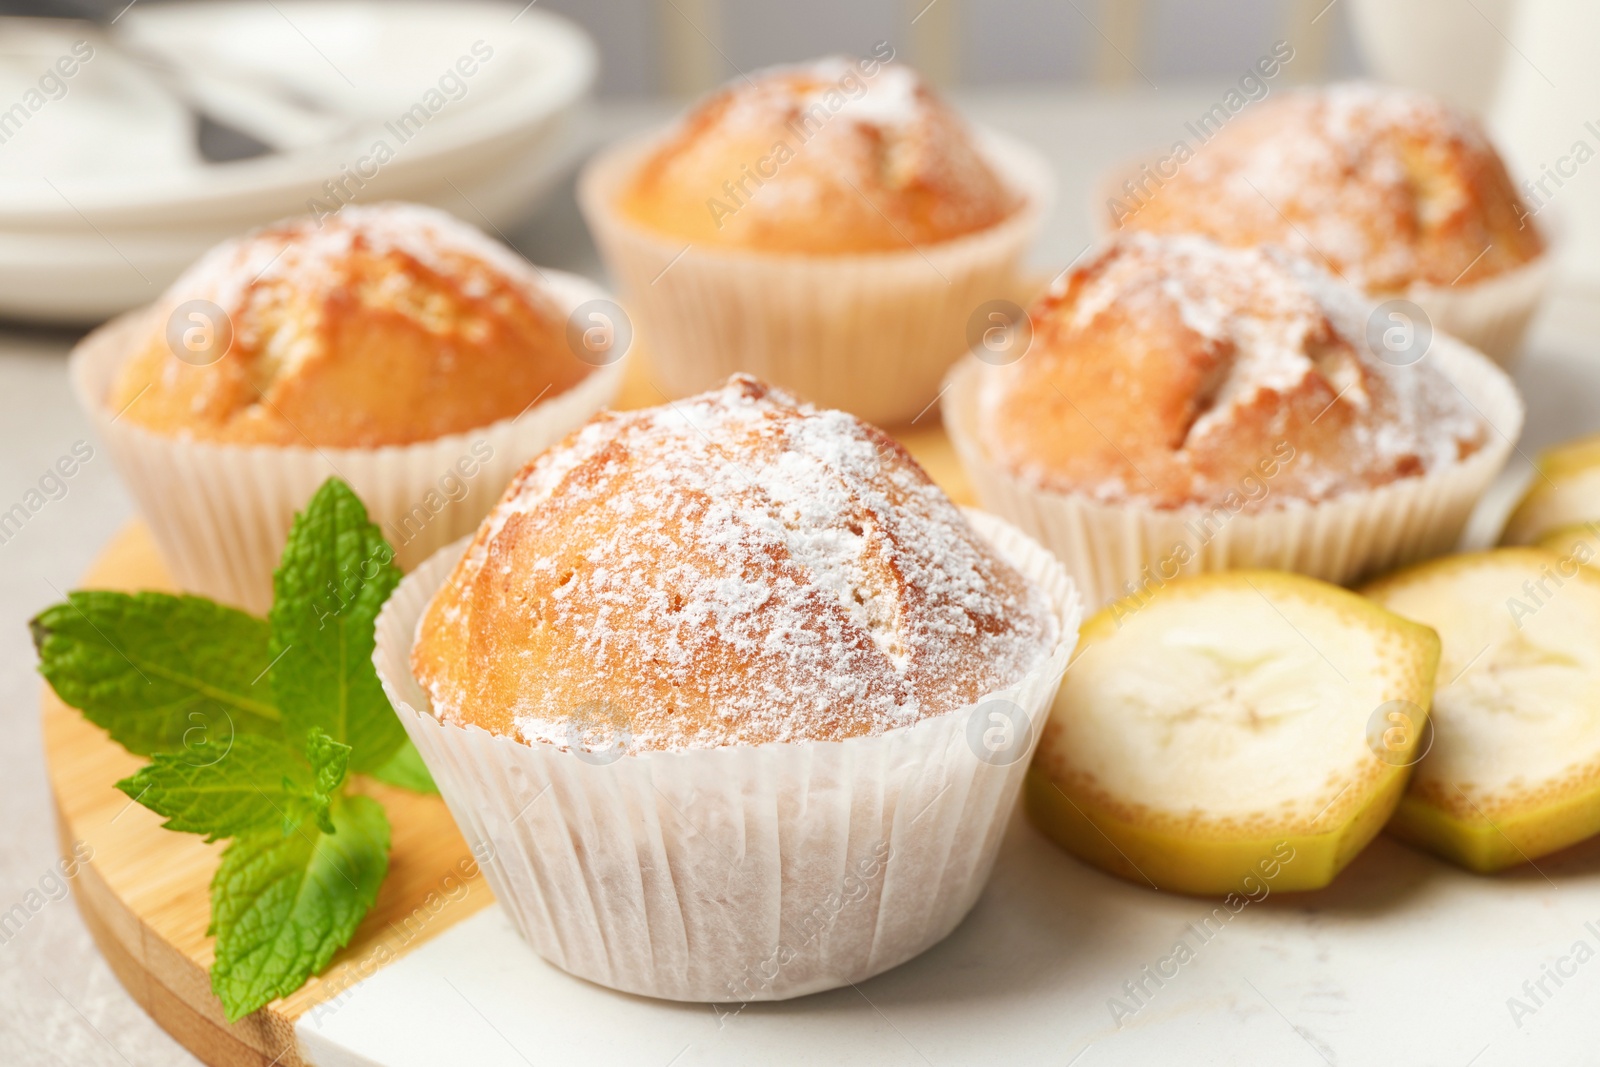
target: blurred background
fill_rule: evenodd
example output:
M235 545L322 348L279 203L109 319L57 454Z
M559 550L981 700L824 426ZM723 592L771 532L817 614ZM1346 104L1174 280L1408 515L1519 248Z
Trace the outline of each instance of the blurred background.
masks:
M696 93L742 70L834 51L863 51L879 40L902 42L902 57L942 84L980 86L1057 82L1111 86L1141 81L1140 70L1158 82L1224 77L1250 62L1276 39L1294 38L1306 41L1300 80L1348 76L1364 69L1347 2L1322 0L980 0L829 0L803 5L763 0L539 0L536 8L572 19L595 40L602 61L596 92L603 97ZM128 6L127 0L26 0L0 4L4 14L85 16L107 22ZM1506 14L1505 0L1478 0L1490 17Z
M940 0L828 0L802 5L755 0L541 0L539 7L574 19L596 39L603 59L598 91L604 96L696 93L743 70L834 51L865 52L878 40L896 41L898 55L944 87L993 87L1048 83L1116 87L1231 78L1280 38L1305 41L1298 81L1348 76L1364 69L1352 32L1348 4L1314 0Z
M570 202L571 175L584 157L610 138L666 120L692 97L758 67L830 53L866 54L884 44L943 88L974 118L1039 144L1059 170L1061 207L1037 255L1041 266L1078 250L1090 235L1083 200L1097 172L1164 147L1275 47L1293 54L1267 88L1368 76L1428 88L1485 117L1518 168L1531 176L1579 137L1597 76L1581 42L1594 40L1600 16L1573 0L828 0L802 6L765 0L465 0L450 2L348 0L14 0L0 4L0 319L86 325L147 302L206 248L245 229L288 215L329 211L350 200L411 199L447 208L551 265L592 273L599 266ZM1600 247L1600 188L1561 196L1579 241Z
M1570 147L1600 86L1584 47L1600 30L1600 15L1574 0L836 0L799 5L766 0L395 0L10 0L0 4L0 320L87 325L148 301L206 248L251 226L356 200L414 199L449 209L553 265L589 272L599 267L570 203L571 173L599 143L672 116L691 97L761 66L837 52L865 54L884 43L949 93L972 117L1041 144L1058 165L1062 208L1038 255L1041 263L1076 252L1089 233L1081 199L1097 171L1161 147L1281 42L1294 56L1268 88L1368 76L1430 89L1485 117L1518 169L1531 176ZM1600 248L1600 185L1583 173L1562 208L1583 243Z

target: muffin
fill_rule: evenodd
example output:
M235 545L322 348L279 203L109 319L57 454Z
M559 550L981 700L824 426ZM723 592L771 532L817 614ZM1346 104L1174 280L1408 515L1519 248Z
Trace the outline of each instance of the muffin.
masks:
M835 58L741 77L700 102L672 127L601 153L585 171L580 191L584 214L648 341L654 375L668 395L681 396L707 389L735 371L748 371L819 403L886 424L912 419L933 400L943 373L965 348L968 319L987 300L1019 297L1019 263L1040 222L1054 182L1037 154L998 135L970 128L910 69L884 60Z
M215 248L179 279L162 300L169 310L189 301L207 300L226 314L232 343L213 358L175 359L165 320L155 322L120 371L107 403L130 422L162 435L222 443L368 449L423 441L480 428L511 417L542 396L560 396L595 369L576 357L565 342L568 311L534 268L480 232L437 210L392 202L370 207L352 205L321 223L307 218L287 219Z
M1477 496L1502 466L1521 428L1522 406L1508 378L1477 353L1444 336L1394 362L1376 357L1365 343L1367 300L1308 261L1274 246L1234 250L1201 237L1135 234L1112 240L1058 282L1029 312L1034 336L1024 359L1003 368L967 361L954 373L945 418L984 505L1036 534L1061 556L1094 604L1152 589L1180 573L1251 566L1295 570L1337 582L1453 546Z
M74 376L81 399L110 447L181 586L259 612L271 603L271 575L294 513L325 478L336 474L352 484L408 566L473 528L521 464L597 410L616 392L620 352L595 352L568 343L568 321L576 309L605 295L584 280L536 269L477 230L433 208L395 203L347 207L329 219L287 219L216 247L179 278L155 304L125 315L87 337L74 355Z
M1211 134L1191 155L1108 182L1104 211L1112 227L1162 233L1198 233L1240 247L1274 243L1295 249L1376 298L1408 297L1429 312L1433 325L1502 360L1515 350L1537 304L1546 270L1546 244L1492 144L1476 121L1437 98L1406 89L1354 83L1289 92L1244 111Z
M716 390L664 408L602 415L524 468L468 545L448 548L403 582L378 622L378 673L469 839L492 844L491 883L535 948L558 966L611 987L679 1000L779 999L861 980L921 952L956 925L980 893L1036 737L1077 635L1076 592L1046 551L988 516L962 514L893 440L844 412L819 410L744 375Z
M841 255L893 251L947 241L998 225L1022 207L1022 197L997 175L960 119L909 68L888 64L878 69L859 96L846 94L833 112L825 96L857 75L850 60L836 58L758 73L752 83L734 82L700 104L643 159L621 190L617 204L625 216L664 235L709 247L807 255ZM813 124L816 129L802 145L797 142Z

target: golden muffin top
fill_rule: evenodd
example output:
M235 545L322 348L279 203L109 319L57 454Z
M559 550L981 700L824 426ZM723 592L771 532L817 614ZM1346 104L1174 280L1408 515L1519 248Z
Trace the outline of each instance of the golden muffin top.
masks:
M1144 501L1159 508L1215 504L1232 493L1252 509L1298 500L1316 501L1427 472L1473 453L1487 441L1487 422L1420 351L1377 355L1367 341L1368 301L1309 261L1275 247L1232 249L1199 237L1134 233L1112 240L1058 282L1030 311L1034 339L1024 358L1009 367L985 369L978 404L978 433L988 454L1026 480L1047 490L1083 493L1104 502Z
M1043 595L974 532L962 514L895 441L849 414L813 408L748 376L735 376L718 389L653 410L603 413L521 471L425 612L412 653L413 668L439 718L523 740L583 750L624 738L633 750L670 750L780 741L833 740L882 732L959 708L1023 679L1052 650L1060 626Z
M1242 247L1273 243L1297 250L1369 293L1393 293L1416 283L1444 286L1484 280L1536 258L1545 248L1497 152L1477 122L1439 99L1417 92L1360 82L1292 91L1249 108L1228 122L1165 182L1135 179L1144 189L1107 191L1124 205L1115 212L1124 228L1172 233L1193 232Z
M530 264L474 228L440 211L416 205L384 203L370 206L349 205L319 222L299 217L274 224L216 247L177 280L151 310L146 338L130 355L106 402L127 419L157 433L208 442L362 448L413 443L492 424L573 387L592 370L566 344L566 311Z
M964 122L911 70L899 64L834 57L802 65L773 68L733 81L698 104L651 151L621 192L619 208L638 222L691 243L778 253L821 255L905 250L966 235L998 224L1019 209L1022 200L991 168Z

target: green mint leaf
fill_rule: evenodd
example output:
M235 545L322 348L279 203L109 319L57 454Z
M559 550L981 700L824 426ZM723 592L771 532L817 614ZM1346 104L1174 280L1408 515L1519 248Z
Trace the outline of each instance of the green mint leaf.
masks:
M414 745L408 738L387 762L370 772L371 776L379 780L414 792L436 794L438 789Z
M339 948L347 944L373 903L387 869L390 829L381 805L366 796L350 796L338 799L330 810L335 833L325 833L312 824L301 824L286 834L275 828L258 830L230 842L211 885L212 915L211 933L217 938L211 971L212 988L222 1001L228 1022L234 1022L271 1001L297 990L310 976L323 970Z
M313 727L307 736L306 755L314 771L317 791L331 796L345 778L352 747L334 740L321 728Z
M355 494L342 481L330 477L296 518L274 578L275 601L270 613L271 655L283 657L271 674L277 705L284 710L284 728L295 738L304 738L313 727L322 728L332 739L351 746L350 770L367 773L383 765L405 741L404 731L380 685L372 661L375 616L400 579L393 552Z
M327 833L334 833L328 807L346 776L351 750L349 746L333 740L321 728L313 727L308 735L306 753L312 768L317 799L315 818L320 828Z
M271 664L268 622L199 597L147 592L78 591L35 617L30 624L42 674L65 703L78 709L131 752L142 755L200 749L223 750L239 734L280 735L279 716L270 685L261 677Z
M150 764L115 785L130 798L166 818L165 829L207 835L208 842L282 824L311 806L326 809L327 799L316 797L311 771L279 740L239 733L227 748L205 746L179 754L155 754Z

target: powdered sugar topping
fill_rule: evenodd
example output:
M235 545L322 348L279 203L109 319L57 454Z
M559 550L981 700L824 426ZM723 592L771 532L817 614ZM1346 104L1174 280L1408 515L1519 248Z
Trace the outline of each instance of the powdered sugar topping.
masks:
M1047 655L1059 627L1042 596L980 541L951 502L893 442L845 413L813 409L747 378L735 377L722 389L650 411L602 416L531 465L488 521L451 584L489 590L509 581L542 612L557 639L543 644L535 684L517 687L512 718L524 741L571 744L574 706L583 694L603 694L608 707L624 708L633 746L655 749L871 734L946 712L1019 681ZM430 680L435 711L449 718L475 697L458 683ZM548 532L576 555L535 554L527 547ZM450 623L478 633L472 618L458 616ZM489 654L498 660L518 654L505 647Z
M1060 487L1062 457L1053 451L1030 456L1006 429L1023 393L1036 392L1053 373L1064 375L1054 391L1079 390L1072 414L1098 428L1088 443L1098 447L1110 439L1123 464L1101 470L1097 481L1085 483L1092 467L1067 456L1074 488L1111 502L1155 491L1164 499L1205 499L1238 480L1230 468L1237 460L1245 472L1275 437L1298 450L1292 472L1274 484L1295 489L1274 499L1321 499L1350 487L1451 464L1483 443L1487 429L1484 418L1427 360L1385 360L1370 347L1367 333L1374 302L1308 260L1278 247L1231 248L1197 236L1167 236L1133 231L1114 239L1056 284L1033 313L1047 348L1029 361L987 376L979 394L980 415L1012 452L1019 473L1039 485ZM1136 419L1117 419L1129 401L1081 393L1130 376L1139 380L1134 392L1153 407ZM1107 346L1125 348L1130 363L1105 366ZM1172 381L1193 381L1194 395L1169 397Z
M1232 354L1232 368L1219 403L1204 419L1225 422L1229 403L1253 400L1262 390L1289 391L1316 369L1311 355L1331 319L1338 334L1353 341L1362 337L1366 312L1362 298L1301 258L1273 246L1235 250L1201 237L1133 233L1119 239L1079 272L1058 279L1051 293L1059 298L1071 291L1070 330L1083 330L1114 304L1126 310L1152 312L1161 305L1175 307L1186 327L1210 344L1225 346ZM1358 406L1367 400L1357 383L1345 397Z
M290 371L317 350L321 310L325 297L346 287L351 256L359 247L378 257L396 254L413 261L426 270L450 278L469 298L482 298L508 282L533 301L548 301L535 270L514 252L446 212L415 204L387 202L371 205L346 204L337 214L319 220L300 218L281 221L213 248L169 287L162 300L170 307L195 299L211 300L229 317L240 349L262 354L261 377L266 380ZM412 300L407 292L412 281L402 272L392 273L367 297L443 332L457 325L428 304Z
M438 209L409 203L387 202L370 205L350 204L321 221L305 218L284 220L223 243L208 252L167 289L166 299L173 303L199 298L211 300L231 314L241 310L251 289L291 283L302 290L325 291L340 284L344 274L342 266L358 243L379 256L397 252L440 274L455 272L462 258L477 259L514 278L536 278L532 268L516 254L473 227ZM483 284L477 279L467 279L466 285Z
M730 84L730 105L722 120L731 128L767 129L787 123L796 113L804 114L818 108L817 115L828 115L880 128L906 128L927 117L932 104L916 71L896 63L832 56L801 64L777 66L754 72L748 80Z
M1350 284L1369 291L1399 291L1418 279L1446 285L1488 244L1506 243L1478 233L1471 221L1484 213L1474 198L1516 197L1495 166L1478 164L1496 159L1493 147L1473 120L1427 94L1364 83L1346 83L1288 94L1244 115L1199 149L1176 181L1192 198L1174 201L1172 192L1156 191L1151 219L1141 221L1142 207L1131 221L1173 231L1188 229L1225 234L1236 228L1241 235L1282 234L1277 239L1329 265ZM1451 248L1445 261L1427 235L1455 230L1470 247ZM1490 255L1491 265L1515 250L1502 247ZM1535 236L1523 233L1518 240L1538 243Z

